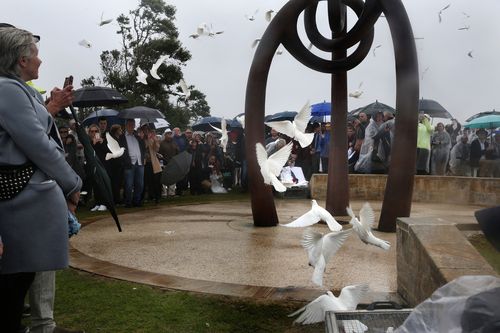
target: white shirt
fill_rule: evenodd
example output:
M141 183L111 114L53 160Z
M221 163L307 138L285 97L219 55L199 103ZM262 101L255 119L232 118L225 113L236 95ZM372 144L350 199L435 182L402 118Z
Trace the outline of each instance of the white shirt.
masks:
M135 165L137 162L137 165L143 165L141 158L141 153L138 141L134 134L130 134L126 131L125 136L128 148L128 153L130 157L132 165Z

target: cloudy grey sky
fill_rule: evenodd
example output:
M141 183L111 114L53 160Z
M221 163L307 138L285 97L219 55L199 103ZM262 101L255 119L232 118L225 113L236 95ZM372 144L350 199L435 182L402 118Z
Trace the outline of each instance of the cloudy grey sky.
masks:
M500 108L498 89L500 85L500 20L500 0L472 0L404 0L412 24L415 37L425 38L416 41L421 75L420 96L436 100L461 121L476 113ZM287 0L175 0L166 2L177 7L176 22L182 43L193 55L184 70L185 80L206 94L212 115L229 118L243 112L247 77L255 49L250 48L253 40L260 37L268 26L263 14L270 9L278 11ZM105 18L114 18L137 7L138 0L77 1L29 0L21 8L18 0L1 0L0 5L0 21L12 23L42 36L40 55L43 62L37 84L47 89L61 85L65 76L73 74L77 88L81 79L91 75L100 76L99 57L101 51L120 47L116 24L97 27L102 12ZM285 51L274 59L268 84L266 107L266 114L287 110L298 110L308 99L312 104L330 100L330 76L307 69ZM379 45L374 56L372 51L360 65L348 73L349 92L356 90L361 82L363 93L359 99L349 98L349 111L377 100L391 106L395 106L395 81L393 49L387 22L381 17L375 25L375 38L372 48ZM211 38L206 37L195 40L188 37L200 23L213 24L214 30L225 30L224 34ZM320 6L323 10L318 16L320 30L326 32L326 17L320 17L326 7L324 1ZM94 44L91 49L82 48L77 42L85 38ZM256 21L245 20L245 14L252 14L258 9ZM438 12L448 4L452 5L442 13L442 23L438 22ZM299 28L304 44L308 45L300 19ZM348 18L350 25L355 21L351 12ZM458 30L468 25L469 30ZM471 50L473 58L467 56Z

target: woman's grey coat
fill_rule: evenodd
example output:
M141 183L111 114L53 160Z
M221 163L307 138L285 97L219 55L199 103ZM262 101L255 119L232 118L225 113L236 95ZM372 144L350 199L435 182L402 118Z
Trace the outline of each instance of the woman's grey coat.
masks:
M32 272L61 269L68 266L68 211L65 197L81 189L81 180L65 160L63 148L58 141L49 135L53 131L57 131L53 119L46 109L40 94L22 82L0 76L0 166L19 166L29 161L35 164L37 170L24 190L13 199L0 202L0 235L4 244L4 251L0 264L0 274L7 274L19 272Z

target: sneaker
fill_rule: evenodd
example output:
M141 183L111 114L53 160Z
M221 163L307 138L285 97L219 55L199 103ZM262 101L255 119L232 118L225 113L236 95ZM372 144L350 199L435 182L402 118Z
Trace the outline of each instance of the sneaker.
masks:
M93 212L94 212L98 210L100 207L101 206L97 205L91 209L89 210Z
M108 208L104 205L100 205L97 209L97 211L106 211L107 209Z

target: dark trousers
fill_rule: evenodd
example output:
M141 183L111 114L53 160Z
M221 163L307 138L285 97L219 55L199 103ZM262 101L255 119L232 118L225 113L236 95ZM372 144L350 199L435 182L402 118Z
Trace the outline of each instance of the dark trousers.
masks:
M148 199L156 202L160 201L162 188L161 185L161 172L155 174L153 171L152 163L145 163L144 172L145 181L144 179L145 186L145 190L148 194Z
M0 332L7 333L17 333L20 326L24 304L24 300L28 290L34 279L36 273L33 272L29 273L0 274Z

